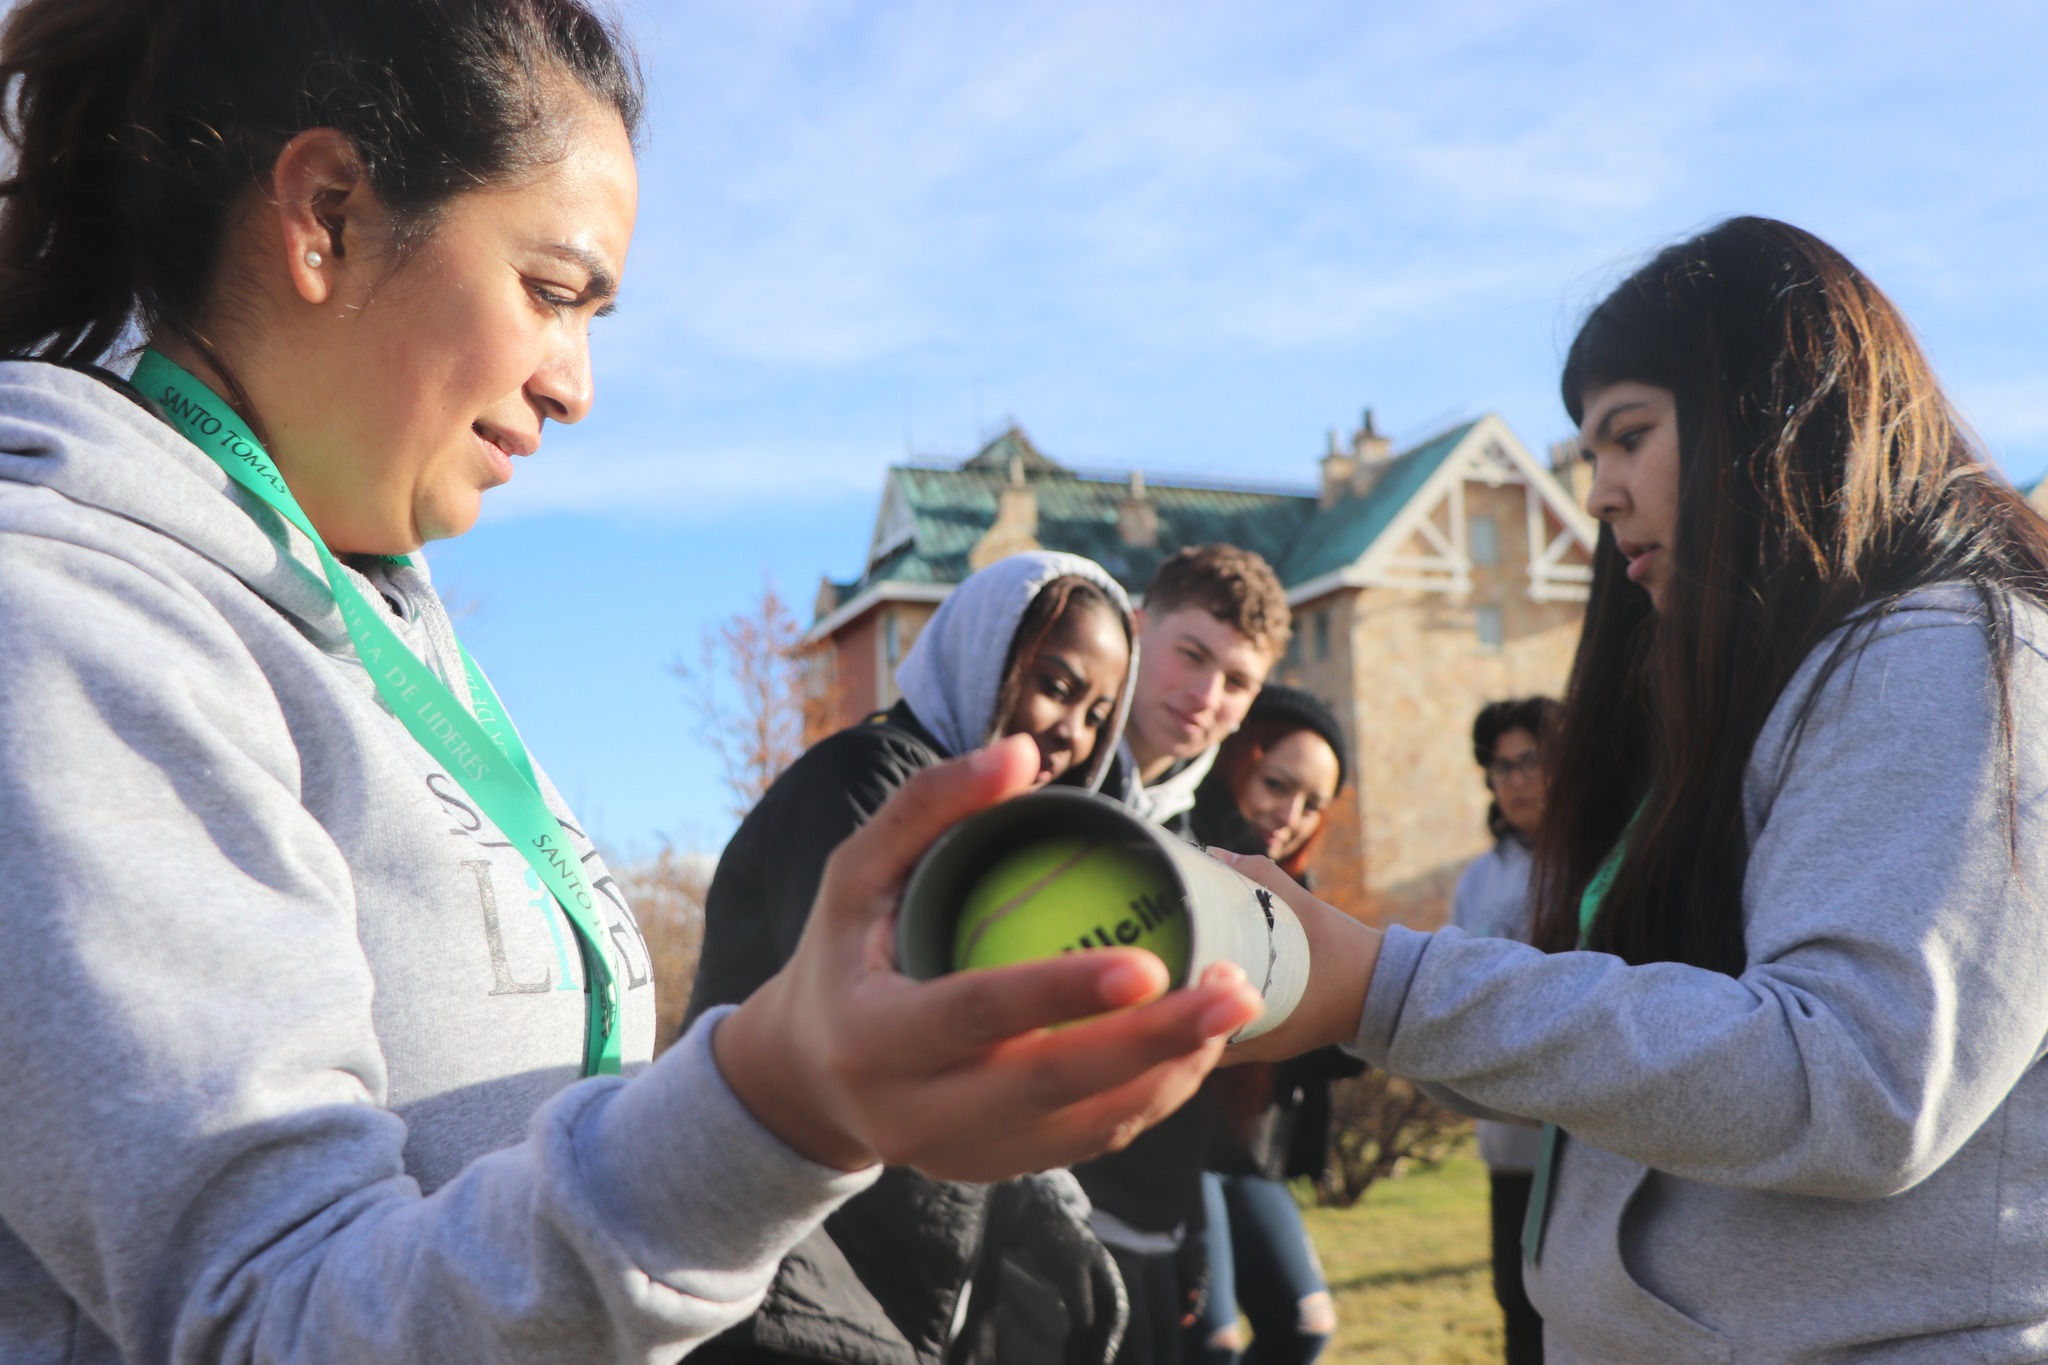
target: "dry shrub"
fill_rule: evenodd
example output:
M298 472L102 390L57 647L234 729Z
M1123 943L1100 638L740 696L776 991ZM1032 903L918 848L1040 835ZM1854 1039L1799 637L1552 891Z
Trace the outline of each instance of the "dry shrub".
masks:
M1458 1138L1469 1130L1469 1120L1431 1101L1413 1083L1371 1067L1361 1076L1336 1082L1332 1088L1332 1118L1329 1168L1316 1188L1319 1205L1350 1209L1376 1180L1399 1173L1410 1161L1431 1168L1447 1155Z
M714 863L702 854L665 847L655 858L615 869L615 877L638 922L651 959L657 1012L655 1047L657 1055L677 1037L691 991L703 937L705 897Z

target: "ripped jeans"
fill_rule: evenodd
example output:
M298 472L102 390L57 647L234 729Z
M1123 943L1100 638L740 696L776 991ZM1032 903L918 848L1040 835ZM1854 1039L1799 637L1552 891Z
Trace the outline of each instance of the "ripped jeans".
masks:
M1291 1193L1283 1183L1257 1176L1221 1176L1211 1172L1202 1176L1210 1289L1200 1320L1189 1330L1187 1358L1191 1365L1310 1365L1326 1345L1335 1328L1335 1314L1325 1278ZM1251 1345L1243 1347L1237 1317L1240 1308L1251 1325Z

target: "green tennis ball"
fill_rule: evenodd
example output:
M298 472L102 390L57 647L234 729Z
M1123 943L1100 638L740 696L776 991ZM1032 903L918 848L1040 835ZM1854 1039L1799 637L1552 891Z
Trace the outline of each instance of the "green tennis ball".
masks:
M1143 947L1159 957L1176 983L1184 979L1191 941L1186 911L1171 879L1140 852L1118 844L1070 836L1032 844L1002 857L967 894L957 923L952 961L954 970L982 968L1052 957L1064 952L1116 946Z

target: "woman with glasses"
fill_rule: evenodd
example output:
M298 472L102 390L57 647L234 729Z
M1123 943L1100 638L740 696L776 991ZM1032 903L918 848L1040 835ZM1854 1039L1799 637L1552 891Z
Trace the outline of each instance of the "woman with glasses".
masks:
M1531 935L1529 886L1536 838L1546 798L1541 740L1553 721L1558 703L1544 696L1492 702L1479 711L1472 732L1473 751L1493 800L1486 816L1494 847L1467 866L1454 893L1452 922L1473 936L1509 938L1527 943ZM1490 1172L1494 1291L1505 1318L1506 1358L1510 1365L1534 1365L1542 1360L1542 1322L1524 1292L1519 1241L1540 1146L1539 1128L1482 1119L1478 1125L1480 1150Z

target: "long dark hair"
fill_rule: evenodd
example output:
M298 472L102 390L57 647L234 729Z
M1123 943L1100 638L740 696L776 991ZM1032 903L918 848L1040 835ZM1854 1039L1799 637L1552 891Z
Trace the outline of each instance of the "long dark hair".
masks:
M1579 896L1627 829L1626 854L1587 943L1635 963L1678 961L1738 975L1746 965L1740 893L1748 855L1742 803L1744 772L1762 727L1800 663L1861 610L1823 665L1832 673L1906 593L1941 582L1975 585L1993 665L2006 758L2008 837L2016 827L2010 694L2011 594L2048 601L2048 527L1980 457L1896 307L1840 253L1805 231L1764 218L1734 218L1660 253L1593 310L1573 344L1561 379L1565 406L1577 423L1586 397L1615 382L1640 381L1674 393L1679 447L1679 502L1671 581L1661 615L1630 581L1609 528L1600 532L1585 623L1561 717L1537 873L1537 942L1556 951L1576 944Z
M643 98L635 62L613 29L578 0L27 0L11 14L0 37L0 87L6 94L4 130L16 156L12 175L0 183L0 354L87 362L105 356L131 328L177 333L217 363L204 332L229 215L263 182L287 141L306 129L331 126L349 137L404 249L430 231L436 210L461 191L502 183L564 154L561 90L581 87L637 131Z
M1237 731L1222 741L1213 769L1232 797L1234 813L1239 796L1253 779L1258 764L1271 749L1293 734L1305 732L1323 738L1317 730L1297 719L1271 715L1248 718ZM1327 812L1301 846L1276 862L1278 867L1299 882L1307 876L1331 823ZM1262 843L1241 851L1263 854Z

